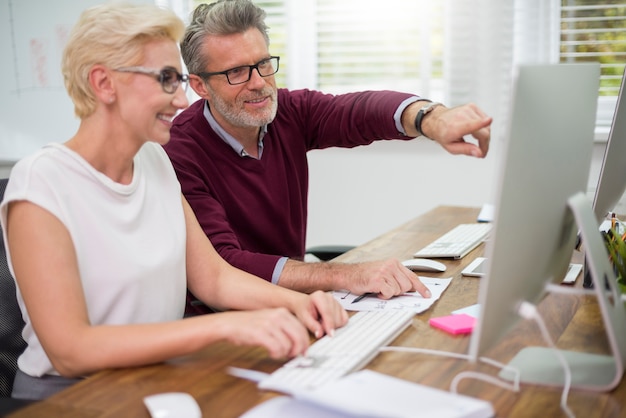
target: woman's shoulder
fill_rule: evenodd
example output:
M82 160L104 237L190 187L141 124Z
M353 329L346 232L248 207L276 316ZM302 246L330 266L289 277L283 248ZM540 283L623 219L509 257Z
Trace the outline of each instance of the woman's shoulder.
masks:
M9 185L26 182L40 176L45 177L53 176L53 173L58 170L63 161L67 159L62 145L58 144L48 144L29 155L19 160L11 169Z

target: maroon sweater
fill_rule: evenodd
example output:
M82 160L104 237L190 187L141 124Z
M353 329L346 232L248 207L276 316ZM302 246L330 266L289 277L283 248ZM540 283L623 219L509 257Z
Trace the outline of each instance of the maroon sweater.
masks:
M205 100L199 100L175 118L171 133L171 141L164 147L172 161L184 193L205 232L220 255L232 265L270 281L277 262L282 256L302 260L305 250L307 215L308 175L307 151L335 146L348 148L368 144L379 139L411 139L398 132L393 116L399 105L412 95L388 91L352 93L334 96L314 91L278 89L278 113L263 139L264 149L260 160L240 156L213 131L203 114Z

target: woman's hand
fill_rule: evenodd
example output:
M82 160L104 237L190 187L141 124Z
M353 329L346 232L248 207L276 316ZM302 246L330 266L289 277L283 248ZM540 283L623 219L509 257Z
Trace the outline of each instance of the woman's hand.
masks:
M236 345L247 346L261 346L268 350L269 356L275 359L291 358L305 353L309 345L309 336L307 330L297 318L285 308L276 308L251 311L234 311L215 314L221 318L219 327L224 333L225 340Z
M317 291L309 295L302 294L302 298L292 307L292 311L296 316L316 338L320 338L326 334L332 336L336 328L341 327L347 323L348 319L348 314L334 298L329 292Z

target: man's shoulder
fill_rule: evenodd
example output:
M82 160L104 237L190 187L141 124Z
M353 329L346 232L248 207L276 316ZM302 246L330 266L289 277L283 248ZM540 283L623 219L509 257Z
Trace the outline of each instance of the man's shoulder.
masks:
M323 103L327 103L331 101L333 96L316 90L306 89L299 89L291 90L284 88L278 89L278 109L279 113L294 114L302 113L306 114Z
M279 107L306 108L314 108L321 105L326 105L343 104L353 102L378 102L385 103L390 102L397 103L415 95L396 91L384 90L368 90L352 92L341 94L332 94L317 90L303 89L290 90L285 88L278 89L278 95Z
M175 117L170 128L170 139L163 147L172 161L175 162L179 159L185 159L199 152L201 139L206 137L213 130L207 129L208 123L203 115L204 99L199 99L186 109Z
M203 113L204 107L204 99L199 99L186 109L177 115L172 122L172 125L170 129L170 141L165 145L166 150L172 146L172 144L185 139L191 139L199 135L204 136L211 130L207 129L208 123Z
M314 98L327 96L327 94L316 90L306 89L296 89L292 90L285 88L278 88L278 95L279 101L282 100L292 101L307 100L314 99Z
M194 123L200 117L204 118L203 113L205 99L199 99L193 103L186 109L180 113L174 118L172 127L173 129L180 126L185 124Z

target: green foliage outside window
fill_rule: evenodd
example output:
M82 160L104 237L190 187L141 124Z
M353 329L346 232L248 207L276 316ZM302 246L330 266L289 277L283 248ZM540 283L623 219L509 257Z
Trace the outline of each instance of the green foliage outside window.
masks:
M624 240L626 239L626 234L619 234L615 229L611 229L604 237L608 253L617 278L617 281L622 293L626 294L626 244Z
M600 92L601 96L616 96L619 90L626 60L626 2L615 0L562 0L561 29L561 38L560 53L562 62L600 62L602 74Z

